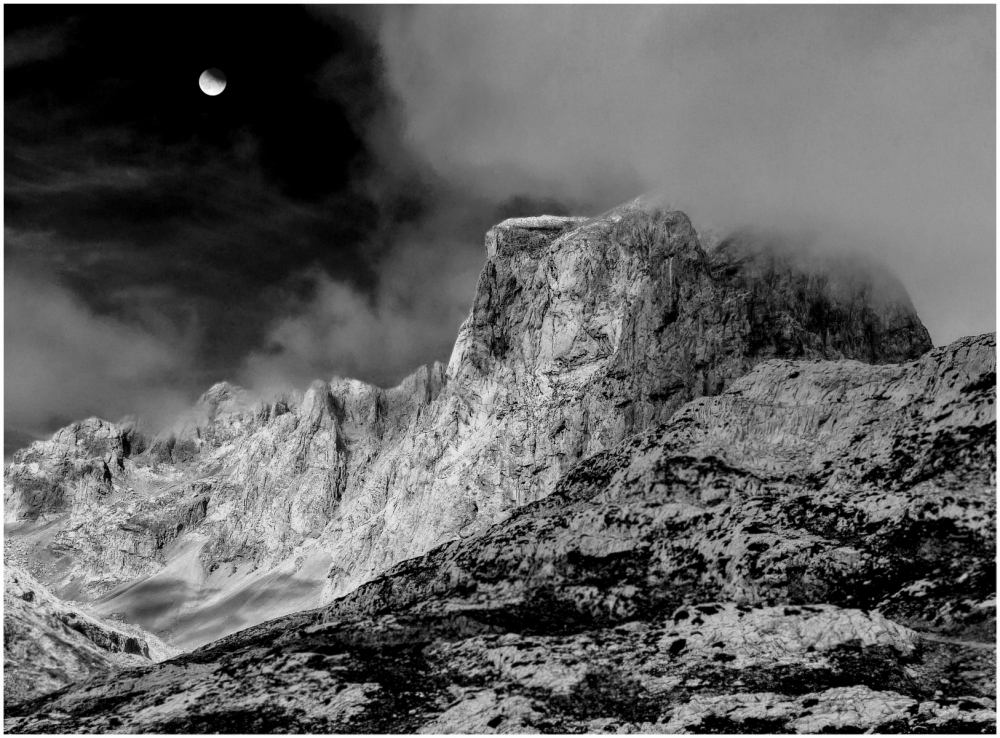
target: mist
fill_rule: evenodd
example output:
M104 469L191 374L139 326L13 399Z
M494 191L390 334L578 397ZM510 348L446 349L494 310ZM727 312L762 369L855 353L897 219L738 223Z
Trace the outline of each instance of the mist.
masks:
M406 141L445 178L496 199L521 191L565 201L615 203L649 190L661 191L700 225L814 228L881 258L901 278L937 345L965 335L995 330L995 11L994 7L712 6L520 6L512 7L410 7L387 9L376 21L391 88L402 98Z
M9 448L91 414L114 420L126 413L168 418L218 380L230 380L263 392L345 375L387 388L427 362L448 360L459 326L470 310L485 257L484 232L505 217L546 214L595 215L647 192L688 213L698 229L722 234L738 229L809 235L808 247L856 253L885 265L900 279L936 345L995 329L995 7L666 6L369 6L247 11L253 33L228 39L233 75L218 115L187 93L168 58L154 73L178 103L168 109L139 79L100 76L115 44L99 9L63 21L46 16L8 36L5 207L5 425ZM209 49L230 19L222 12L208 20L199 42ZM184 28L188 9L159 8L157 25ZM267 59L258 42L276 25L287 32ZM160 57L176 47L167 31L152 49ZM140 103L139 114L118 103L124 88Z
M436 234L430 221L421 228L400 235L401 242L379 266L379 281L373 294L362 292L318 269L305 272L300 277L311 285L307 299L293 297L286 307L287 315L271 326L265 348L250 354L239 377L239 383L265 393L282 389L306 387L315 378L330 379L332 375L362 379L383 387L393 386L423 363L449 357L459 326L468 313L484 256L454 236L454 228L444 223Z
M309 301L294 301L269 333L269 349L250 355L242 376L251 384L302 384L326 371L389 386L422 363L447 358L459 324L471 305L487 221L469 228L468 211L496 212L498 203L520 203L509 215L596 214L646 192L688 213L700 229L722 233L747 227L795 239L808 232L808 247L884 264L901 279L936 344L995 329L995 68L993 9L652 6L605 7L581 6L449 7L366 8L361 19L378 37L388 86L398 101L375 141L382 161L393 162L394 173L372 176L375 187L401 174L436 184L416 225L394 237L372 293L362 293L320 271L305 275L317 288Z
M138 413L146 427L154 431L167 424L189 403L188 395L176 387L177 377L191 370L188 361L192 336L146 330L91 311L67 290L43 279L11 274L5 276L4 304L5 316L5 458L16 449L51 432L52 426L60 427L95 415L113 421Z

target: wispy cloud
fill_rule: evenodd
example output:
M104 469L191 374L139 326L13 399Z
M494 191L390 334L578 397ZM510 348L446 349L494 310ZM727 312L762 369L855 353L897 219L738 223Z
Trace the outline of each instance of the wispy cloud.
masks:
M138 413L154 426L166 421L192 398L181 388L191 367L195 335L174 331L167 322L161 322L158 330L97 314L63 287L37 274L29 275L7 269L4 277L5 343L4 367L5 399L5 426L19 430L23 436L45 435L60 425L94 415L113 421L127 414ZM4 239L12 240L9 231Z
M420 365L437 360L448 360L459 326L469 312L484 255L481 237L474 242L460 237L461 223L444 222L442 212L416 227L402 230L395 236L393 249L377 264L378 282L370 289L362 291L320 269L310 269L299 276L310 287L305 297L291 296L277 319L270 325L264 349L250 354L241 374L241 381L262 391L290 385L302 387L315 378L329 378L334 375L363 379L384 387L393 386Z
M4 38L4 55L5 69L52 58L62 53L66 45L66 28L61 27L54 28L25 30Z
M152 173L141 167L118 166L102 166L82 171L62 168L49 172L49 176L42 178L37 177L28 179L13 172L5 182L5 192L14 195L41 195L50 194L55 195L81 191L91 193L95 190L124 190L148 187L151 183Z
M496 197L527 189L565 200L601 200L617 181L662 191L702 222L778 225L787 220L839 228L891 265L909 288L918 310L938 343L995 327L995 10L992 6L936 7L786 6L564 6L458 7L408 6L383 10L377 21L388 74L404 111L406 141L447 180Z

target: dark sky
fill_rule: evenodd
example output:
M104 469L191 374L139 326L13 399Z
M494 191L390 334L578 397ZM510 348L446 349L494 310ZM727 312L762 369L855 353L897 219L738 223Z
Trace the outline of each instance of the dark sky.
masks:
M703 222L810 223L881 259L901 276L936 343L995 328L995 8L514 7L64 6L5 5L5 451L76 418L140 413L160 423L214 382L225 378L264 389L342 374L390 386L423 362L446 359L473 297L487 227L509 215L598 212L646 191L659 190ZM200 93L197 76L211 66L225 71L228 87L216 98Z

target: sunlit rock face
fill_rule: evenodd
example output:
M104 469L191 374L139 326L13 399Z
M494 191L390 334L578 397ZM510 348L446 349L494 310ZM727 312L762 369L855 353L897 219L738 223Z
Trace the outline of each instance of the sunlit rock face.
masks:
M332 548L337 574L330 580L329 595L341 594L395 561L414 555L445 539L476 534L516 507L549 495L557 478L579 460L668 419L680 405L696 396L717 394L761 360L774 357L851 358L882 363L916 358L932 346L902 287L889 276L875 271L869 278L836 262L797 262L791 254L743 239L724 243L707 255L689 219L683 213L650 211L637 201L596 219L527 218L505 221L487 233L487 259L471 315L462 327L449 365L447 389L395 451L386 454L380 470L343 508L345 521L334 533L352 543ZM802 269L822 265L819 274Z
M122 615L184 644L176 631L195 628L198 639L210 640L247 623L318 603L330 559L317 545L326 525L335 518L350 481L364 476L384 445L393 443L440 391L444 381L444 366L424 367L394 389L384 390L349 379L314 383L305 393L264 401L227 384L213 386L171 434L149 440L136 430L91 419L17 454L6 470L7 558L23 563L64 597L93 600L98 612ZM227 599L234 591L250 591L236 607ZM266 586L269 596L261 598L261 575L275 573ZM288 554L306 549L306 567L297 556L286 562ZM38 489L57 491L43 495L33 492Z
M963 339L907 364L872 366L852 361L772 361L761 364L720 395L688 402L669 422L588 458L562 477L551 497L522 509L478 538L449 543L422 557L405 562L329 607L327 619L371 617L383 612L422 611L432 601L456 610L496 610L497 623L514 617L525 628L557 629L575 623L611 625L707 600L755 605L824 603L879 612L910 627L963 639L989 641L995 638L996 472L996 334Z
M873 365L851 360L773 360L761 363L720 393L690 400L667 421L588 457L559 478L548 497L525 505L476 536L453 540L392 568L327 606L249 628L174 660L87 682L6 712L8 732L129 732L571 733L995 732L996 340L991 334L966 338L905 363Z
M102 497L111 468L128 455L128 432L119 426L94 418L61 429L48 441L33 443L29 448L16 452L12 462L5 470L5 523L14 523L25 520L35 520L46 514L69 509L77 500Z
M196 645L283 613L327 603L402 561L446 541L478 536L519 507L549 496L557 480L586 458L667 421L681 405L699 396L719 396L758 363L770 359L852 359L879 364L912 360L932 347L901 286L886 273L830 258L805 258L794 249L758 236L739 235L704 246L687 216L636 201L597 218L521 218L498 224L486 236L487 259L470 316L462 327L449 365L422 368L394 389L384 390L351 380L318 381L304 393L265 401L229 385L214 386L172 435L148 439L136 430L91 419L17 454L5 473L5 511L12 553L64 597L96 598L107 613L121 613L184 646Z

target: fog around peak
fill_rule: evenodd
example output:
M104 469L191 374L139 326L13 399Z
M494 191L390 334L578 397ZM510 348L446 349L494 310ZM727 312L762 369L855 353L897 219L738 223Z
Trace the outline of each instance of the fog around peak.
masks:
M169 414L224 379L261 392L340 375L391 387L422 364L447 360L486 256L482 238L490 226L514 215L596 215L648 192L688 214L699 232L717 237L747 227L810 237L810 248L865 255L897 275L936 344L995 329L995 8L991 6L482 6L7 8L5 252L5 428L18 443L82 415ZM224 69L230 84L211 108L182 70ZM140 41L111 32L121 15L156 31ZM144 79L107 61L125 55L144 67ZM179 28L192 36L184 50L174 43ZM237 13L245 33L230 34ZM198 53L224 58L202 65Z
M535 181L553 197L589 201L636 195L616 187L617 182L663 192L698 224L778 226L807 223L881 256L908 286L921 316L938 343L995 328L995 29L993 8L782 6L647 6L607 7L519 6L504 8L405 8L384 13L378 29L390 79L404 103L407 139L444 175L500 197Z

